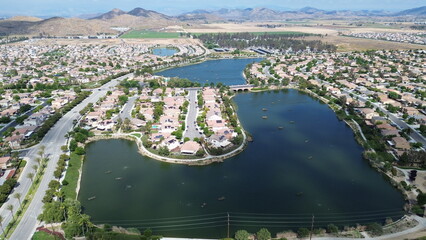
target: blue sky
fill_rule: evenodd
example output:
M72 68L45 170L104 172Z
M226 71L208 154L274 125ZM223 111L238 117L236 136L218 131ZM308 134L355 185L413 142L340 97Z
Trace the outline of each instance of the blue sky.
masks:
M119 8L127 11L137 7L153 10L172 15L198 9L240 8L259 7L267 7L279 10L289 10L298 9L307 6L314 7L326 10L335 10L346 9L359 10L363 9L370 10L384 10L397 11L426 5L426 0L264 0L260 1L250 0L172 0L77 0L19 0L15 1L7 0L0 0L0 16L26 15L41 16L76 16L82 14L97 13L106 12L114 8Z

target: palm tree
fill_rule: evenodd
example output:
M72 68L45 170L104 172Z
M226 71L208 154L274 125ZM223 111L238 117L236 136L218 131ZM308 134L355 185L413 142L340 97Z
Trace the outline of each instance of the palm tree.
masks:
M2 222L4 221L2 220L4 220L2 216L0 214L0 227L2 231L2 233L5 233Z
M39 149L41 150L39 151L42 151L44 153L46 147L47 146L41 145Z
M6 209L10 211L12 215L13 220L15 220L13 210L13 205L9 204L8 204Z
M34 173L31 172L27 174L26 177L30 179L32 183L34 177Z
M45 151L40 150L36 153L41 157L39 158L43 158L44 152Z
M38 165L34 164L33 166L32 164L32 166L33 169L36 173L38 169Z
M86 214L82 214L80 215L79 224L80 224L82 228L83 236L85 235L85 229L87 232L87 229L89 226L91 222L90 221L90 216L89 216Z
M18 200L20 207L21 209L22 207L21 199L22 195L21 193L16 193L12 196L17 199L18 199Z
M41 162L41 158L39 157L35 159L38 165L40 165Z
M53 194L58 198L58 199L61 203L62 202L65 195L63 191L58 191Z

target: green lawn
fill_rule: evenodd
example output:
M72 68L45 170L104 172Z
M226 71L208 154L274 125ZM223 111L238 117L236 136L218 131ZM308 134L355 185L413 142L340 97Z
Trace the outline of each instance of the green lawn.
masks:
M157 32L153 31L137 30L133 30L121 36L121 38L180 38L180 33L168 32Z
M137 138L141 138L142 135L139 133L133 133L130 135L137 137Z
M34 234L32 238L32 240L53 240L58 239L53 236L45 232L40 231L35 233Z
M72 153L70 157L71 157L69 161L69 166L66 172L65 180L68 182L68 185L64 185L62 188L66 197L72 199L76 199L76 192L77 184L79 177L79 170L82 164L82 156L80 156L74 153Z

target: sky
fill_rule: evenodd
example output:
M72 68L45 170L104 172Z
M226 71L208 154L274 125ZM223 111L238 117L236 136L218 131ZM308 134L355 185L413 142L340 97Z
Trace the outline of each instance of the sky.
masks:
M119 8L125 11L128 11L136 7L140 7L151 10L154 10L165 14L174 15L198 9L207 9L212 10L222 8L245 8L266 7L278 10L293 10L302 8L307 6L327 10L380 10L397 11L426 5L426 0L261 0L207 0L123 0L19 0L15 1L7 0L0 0L0 16L8 17L12 16L21 15L42 16L46 17L51 16L62 16L66 17L73 16L77 16L82 14L103 13L109 11L114 8Z

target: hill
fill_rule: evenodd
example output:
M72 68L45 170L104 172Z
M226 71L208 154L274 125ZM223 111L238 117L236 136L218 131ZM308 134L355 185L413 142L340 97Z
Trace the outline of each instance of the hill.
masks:
M415 8L414 8L402 11L396 14L398 16L407 16L405 15L413 16L426 16L426 6L421 7Z
M59 36L82 35L95 35L98 33L114 33L115 31L111 30L109 26L103 23L98 20L87 20L76 18L67 18L55 17L44 20L38 21L25 21L9 19L4 20L0 21L0 34L5 35L5 34L14 35L30 35L37 36L41 35L48 36Z
M92 18L90 19L94 19L105 20L112 19L116 17L127 13L119 9L116 8L108 12Z

